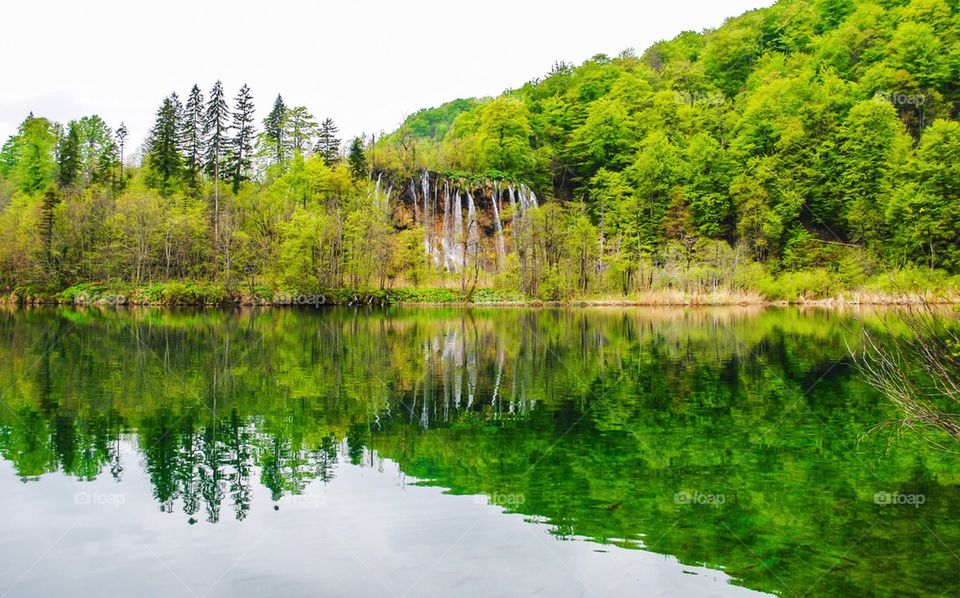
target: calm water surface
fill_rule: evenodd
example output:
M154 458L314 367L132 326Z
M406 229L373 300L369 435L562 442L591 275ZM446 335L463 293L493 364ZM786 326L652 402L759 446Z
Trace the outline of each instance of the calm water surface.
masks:
M0 311L0 596L263 596L267 595L374 596L845 596L960 595L960 462L956 455L934 449L916 437L869 430L897 414L859 380L846 355L861 326L878 326L876 316L819 311L735 309L458 310L454 309L208 311L28 309Z

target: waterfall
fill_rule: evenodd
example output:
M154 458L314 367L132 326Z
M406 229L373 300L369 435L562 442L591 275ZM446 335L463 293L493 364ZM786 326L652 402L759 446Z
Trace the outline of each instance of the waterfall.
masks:
M413 199L414 215L414 224L419 223L421 219L420 218L417 195L415 179L411 178L410 185L410 189L411 195Z
M454 195L455 199L453 209L453 227L454 259L458 269L463 267L465 263L463 245L463 224L462 201L460 191L456 190Z
M388 206L390 197L392 192L392 184L387 188L384 195L381 195L381 186L383 173L380 173L375 184L374 194L372 200L373 205L378 208L384 209Z
M433 232L432 213L430 207L430 180L428 171L423 171L421 178L421 187L423 195L423 204L424 208L423 213L424 241L426 253L430 256L433 252Z
M472 191L468 193L468 213L467 236L467 256L465 256L465 265L471 254L475 262L479 259L479 229L475 205Z
M443 256L443 266L449 271L455 271L453 247L453 243L451 239L452 231L452 224L450 216L450 205L449 182L444 180L443 189L443 212L442 227L443 235L441 244Z
M516 250L518 245L517 240L517 235L516 224L518 216L516 204L516 194L514 184L509 184L507 190L510 207L511 227L511 237L514 250Z
M433 248L433 259L435 264L442 267L443 259L443 249L440 242L437 242L436 220L436 216L438 209L438 198L440 183L439 176L436 184L433 188L433 201L431 209L431 213L434 217L434 221L431 224L431 233L433 240L432 246Z
M500 192L499 187L499 181L494 181L492 200L495 225L497 246L498 270L503 267L505 260L505 251L503 233L498 204Z
M498 271L505 267L507 255L507 237L509 233L512 250L519 250L522 237L529 225L526 214L532 209L538 208L538 199L532 189L523 184L515 184L502 180L489 181L473 188L469 184L446 179L425 170L409 180L409 192L413 199L414 221L424 229L424 250L437 266L448 272L456 272L467 265L470 259L478 263L481 253L481 227L477 191L486 196L488 185L492 186L492 220L494 227L496 259L496 267ZM376 194L387 183L379 176L376 183ZM463 192L467 195L466 215L464 209ZM509 201L508 213L503 211L505 201Z

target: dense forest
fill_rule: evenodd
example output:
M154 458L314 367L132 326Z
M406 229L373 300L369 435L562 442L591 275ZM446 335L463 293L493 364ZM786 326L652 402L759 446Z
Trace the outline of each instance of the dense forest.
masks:
M148 139L134 150L122 123L114 130L97 115L62 124L30 114L0 151L0 287L24 295L51 293L90 283L120 288L205 285L229 296L273 297L278 293L444 287L471 298L477 289L496 289L506 296L557 299L675 290L687 293L753 293L770 298L822 297L854 289L890 292L956 285L960 264L960 3L954 0L783 0L702 33L687 32L638 54L598 55L578 66L559 63L545 76L494 98L464 99L414 114L392 133L341 141L335 124L277 96L266 118L257 123L253 93L245 85L232 98L220 82L163 99Z

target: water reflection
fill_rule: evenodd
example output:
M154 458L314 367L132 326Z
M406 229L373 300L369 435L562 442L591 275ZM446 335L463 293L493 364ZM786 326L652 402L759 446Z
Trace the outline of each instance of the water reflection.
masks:
M184 312L38 309L0 312L0 384L6 409L0 410L0 454L22 480L33 482L56 470L79 480L123 479L130 471L145 472L160 510L187 523L243 521L257 508L271 508L317 484L335 484L339 464L381 469L387 459L418 484L443 487L450 494L485 495L505 509L547 522L554 536L673 554L683 562L722 568L747 587L786 594L807 591L853 594L920 591L929 586L960 591L954 572L960 563L949 551L930 550L934 538L951 547L960 539L960 467L951 456L934 452L909 437L863 436L864 430L891 416L887 408L851 371L844 357L860 326L873 326L873 317L790 310L373 310ZM923 508L906 509L874 502L876 492L908 492L925 496ZM262 489L269 495L260 505L253 498Z

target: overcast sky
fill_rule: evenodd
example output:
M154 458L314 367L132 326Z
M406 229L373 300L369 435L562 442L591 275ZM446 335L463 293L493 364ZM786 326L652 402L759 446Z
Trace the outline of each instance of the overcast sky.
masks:
M652 43L684 31L716 27L747 10L772 4L772 0L672 0L665 2L610 0L490 0L468 3L432 0L345 0L337 2L282 0L167 0L153 2L122 0L13 0L0 8L0 139L6 139L29 112L63 122L96 112L114 127L125 120L136 147L142 140L163 97L174 90L184 97L195 81L206 92L216 79L222 79L231 99L244 82L251 86L261 119L279 91L288 104L307 106L319 120L330 115L339 125L343 136L392 130L410 113L457 98L494 95L546 73L556 60L578 63L600 52L614 55L631 46L640 52Z

